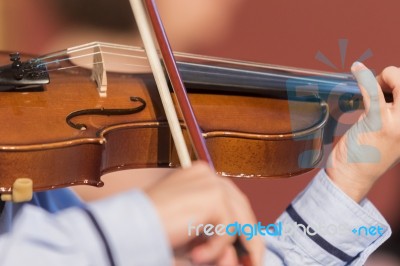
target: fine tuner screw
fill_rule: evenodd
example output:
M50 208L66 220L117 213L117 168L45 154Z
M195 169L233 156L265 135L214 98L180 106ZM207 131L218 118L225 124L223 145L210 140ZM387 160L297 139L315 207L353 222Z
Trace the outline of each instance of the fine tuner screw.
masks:
M10 61L12 61L12 67L14 70L14 75L15 79L20 80L23 78L24 74L24 72L22 68L21 70L22 63L20 60L20 55L17 51L16 53L11 53L10 56Z
M19 52L14 52L16 53L11 53L10 55L10 59L12 62L16 62L20 61L20 56Z

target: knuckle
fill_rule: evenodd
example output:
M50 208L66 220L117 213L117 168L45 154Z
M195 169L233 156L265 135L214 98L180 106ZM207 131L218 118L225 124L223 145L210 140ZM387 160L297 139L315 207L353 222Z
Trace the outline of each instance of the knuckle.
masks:
M196 162L193 166L196 170L202 173L210 175L212 172L209 166L206 162L201 161L197 161L199 162Z
M388 66L387 68L386 66L382 72L382 73L385 77L386 75L393 72L394 71L398 71L398 68L394 66Z
M204 170L209 168L207 163L203 161L197 161L193 164L200 169L203 169Z
M400 74L400 68L393 66L387 66L382 72L382 76L384 80L389 80L396 76Z
M218 199L223 199L224 197L224 191L223 187L221 187L219 182L218 182L217 178L211 178L207 181L210 188L210 191L211 195Z

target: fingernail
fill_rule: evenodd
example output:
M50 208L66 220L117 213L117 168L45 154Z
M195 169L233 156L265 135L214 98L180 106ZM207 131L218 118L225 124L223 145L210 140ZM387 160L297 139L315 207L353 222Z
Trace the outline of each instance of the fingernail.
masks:
M351 71L353 72L361 70L361 69L365 69L366 68L365 65L358 61L357 61L353 63L351 67Z

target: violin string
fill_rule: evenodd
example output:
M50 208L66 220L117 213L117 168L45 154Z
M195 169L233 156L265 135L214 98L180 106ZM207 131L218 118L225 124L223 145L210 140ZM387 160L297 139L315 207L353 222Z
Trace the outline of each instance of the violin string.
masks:
M39 65L48 65L54 63L59 63L64 61L68 61L81 58L88 57L92 57L97 54L111 55L115 56L131 58L136 59L146 59L147 61L147 57L143 56L132 55L116 53L108 52L94 52L92 53L91 53L69 57L60 59L56 59L52 61L43 62L43 63Z
M145 54L145 52L143 48L136 47L132 46L123 45L106 43L99 43L95 43L87 44L70 48L66 50L61 51L47 55L48 56L43 56L42 59L46 59L53 56L54 54L56 55L68 53L74 53L90 49L94 49L99 48L97 49L106 48L111 49L122 50L138 52Z
M184 53L176 53L176 55L187 59L199 60L204 61L204 60L219 63L226 63L227 65L234 66L249 67L259 69L294 72L305 75L318 76L325 76L327 75L346 80L353 80L352 75L341 73L329 73L320 71L289 67L284 67L275 65L271 65L262 63L246 62L243 61L203 56ZM77 46L41 57L40 60L45 60L77 53L91 49L113 49L119 51L123 51L122 53L118 53L119 56L143 59L147 59L147 56L133 55L128 53L140 53L144 55L146 54L144 48L125 45L100 42L93 42L83 45ZM59 63L65 60L74 60L77 56L73 56L68 58L56 59L42 64L47 65L54 63ZM100 52L92 52L87 54L79 55L78 56L92 56ZM108 54L109 52L102 51L99 53Z
M66 70L77 68L85 68L85 65L88 69L89 68L92 66L100 64L104 64L105 62L101 61L102 62L90 63L86 64L82 64L78 66L76 65L72 66L60 67L56 69L47 70L47 72L61 71ZM126 66L130 68L141 68L147 70L149 70L149 66L147 65L132 64L122 63L112 63L108 62L106 63L109 67L111 65L115 65L120 67L122 66Z
M96 55L96 54L100 54L114 56L122 58L135 59L146 60L147 63L147 57L143 56L133 55L124 54L120 53L106 52L95 52L91 53L64 58L59 58L52 61L44 62L39 66L48 66L52 64L60 65L62 63L66 61L76 60L79 59L87 57L92 57ZM73 68L86 66L89 67L96 64L101 64L125 66L148 68L149 68L149 64L141 64L125 63L98 61L100 62L94 62L81 64L72 66L62 67L55 69L48 70L49 72L51 71L69 69ZM51 57L46 57L49 58Z
M101 51L103 52L96 52L70 57L60 59L56 59L52 61L48 61L44 62L41 64L39 65L48 65L54 63L59 63L64 61L68 61L81 58L88 57L92 57L97 54L111 55L115 56L131 58L138 59L143 59L147 60L147 57L144 56L132 55L118 53L106 52Z
M60 51L45 55L40 58L44 60L51 57L63 55L71 53L74 53L90 49L101 48L106 48L124 50L145 53L144 49L142 48L131 46L116 44L107 43L99 42L94 42L92 43L86 44L69 48L65 50Z

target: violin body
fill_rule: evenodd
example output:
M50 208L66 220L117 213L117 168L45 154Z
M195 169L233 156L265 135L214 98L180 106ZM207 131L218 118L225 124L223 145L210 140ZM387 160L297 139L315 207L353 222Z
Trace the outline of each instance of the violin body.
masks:
M123 169L161 167L178 167L179 162L158 93L152 75L147 73L107 73L107 95L99 95L98 86L92 76L92 69L76 66L58 71L49 71L50 83L37 91L10 91L0 92L0 116L1 122L0 133L2 137L0 143L0 193L10 193L15 179L23 177L32 179L34 191L84 184L95 186L102 186L101 176L106 173ZM222 175L233 177L272 177L291 176L307 171L316 165L322 157L322 138L328 112L325 105L318 101L304 102L237 92L228 92L215 89L211 86L207 90L191 89L189 84L189 97L217 172ZM84 110L118 110L141 107L141 109L131 114L113 115L80 112ZM7 64L8 54L0 53L0 64ZM71 123L85 125L85 128L74 128ZM141 98L141 101L131 101L131 97Z

